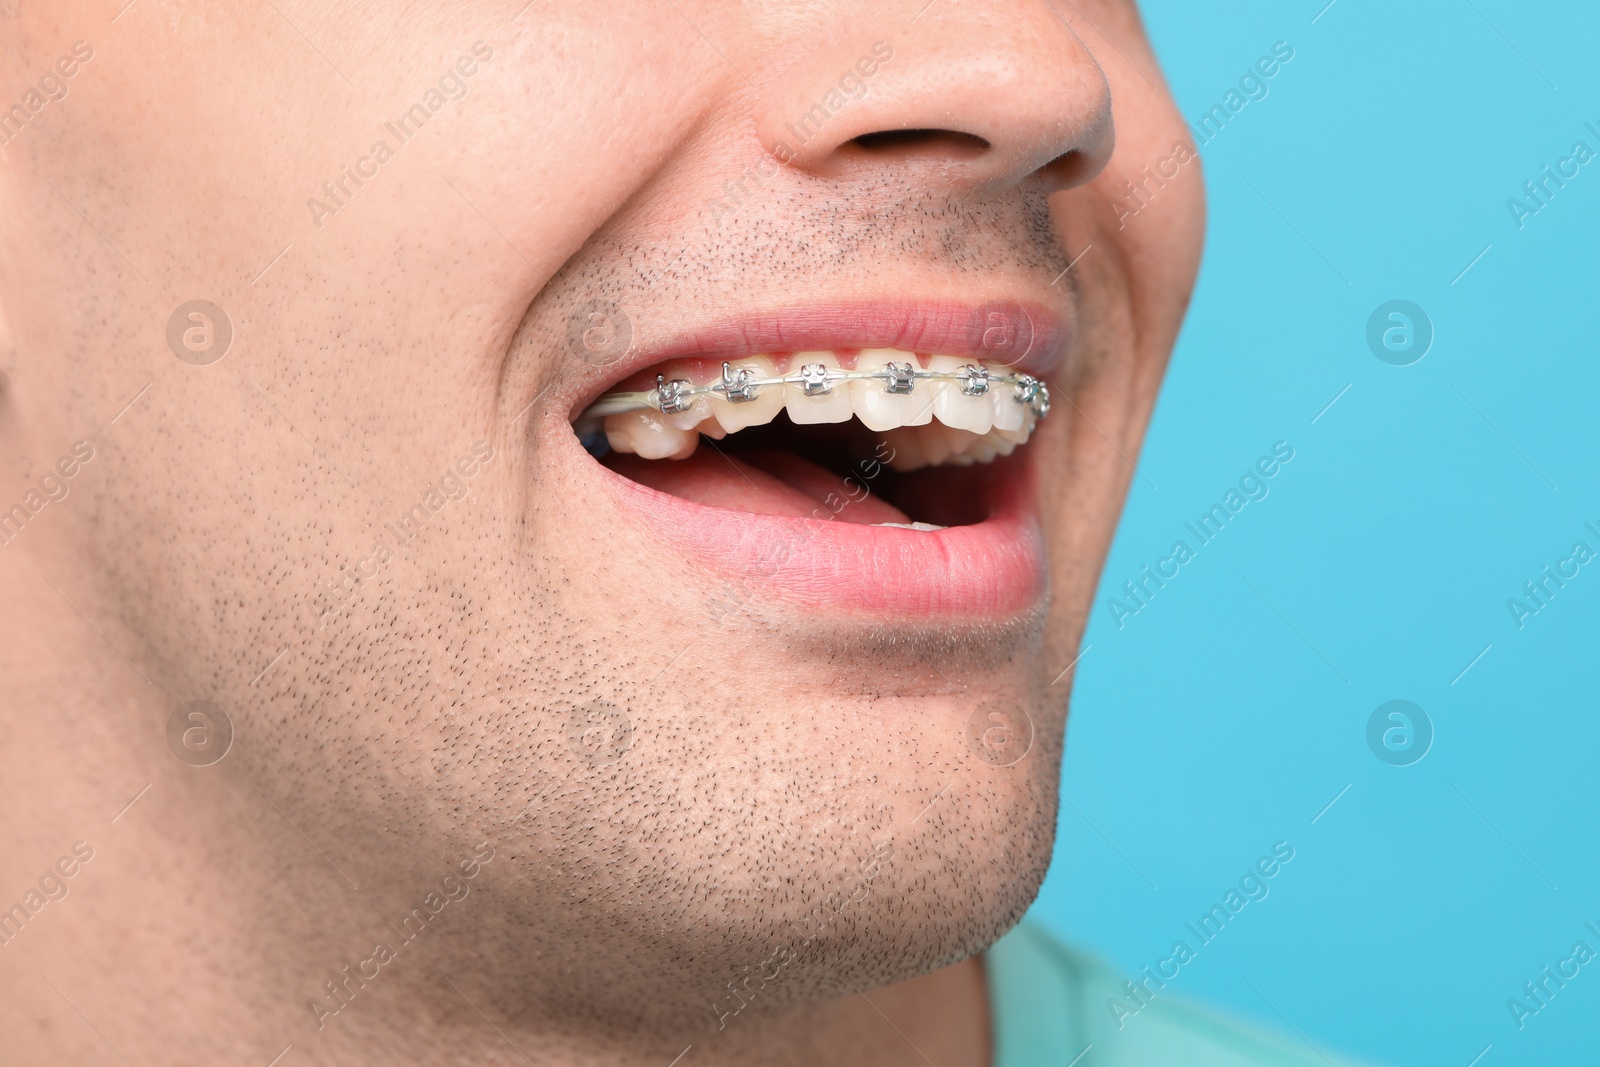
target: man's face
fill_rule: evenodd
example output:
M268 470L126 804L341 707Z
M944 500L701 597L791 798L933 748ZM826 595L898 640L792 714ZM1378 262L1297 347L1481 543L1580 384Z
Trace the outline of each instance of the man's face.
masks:
M270 795L359 884L404 901L437 862L495 843L496 895L473 912L473 929L519 943L518 977L548 1011L628 1012L672 1026L725 995L724 983L788 945L796 955L774 1002L899 980L978 951L1021 914L1050 858L1067 694L1087 609L1198 261L1202 210L1198 166L1163 164L1188 142L1130 4L1119 0L582 3L509 0L394 5L306 0L234 7L144 0L125 10L52 0L7 16L6 94L52 80L0 150L0 280L9 454L20 485L82 438L94 446L45 550L153 685L140 696L157 737L172 706L205 697L232 716L239 740L212 789ZM722 363L783 371L937 356L1048 381L1052 408L1011 456L959 465L1014 440L945 430L870 381L838 386L854 420L804 426L750 401L764 421L669 459L642 455L696 439L647 412L612 421L608 456L587 451L573 424L600 395L673 378L718 381ZM244 890L336 900L345 888L296 858L278 883ZM266 947L259 966L295 970L293 952ZM1003 422L1009 384L982 399Z

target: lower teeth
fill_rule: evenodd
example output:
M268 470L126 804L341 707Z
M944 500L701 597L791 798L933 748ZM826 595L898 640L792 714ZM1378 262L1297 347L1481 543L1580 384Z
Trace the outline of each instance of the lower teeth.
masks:
M903 523L888 522L871 524L876 527L894 528L927 532L934 532L948 529L948 527L929 523L921 522Z

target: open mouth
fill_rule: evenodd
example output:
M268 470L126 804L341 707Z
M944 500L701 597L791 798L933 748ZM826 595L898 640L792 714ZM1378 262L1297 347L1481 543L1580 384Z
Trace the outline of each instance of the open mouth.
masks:
M611 392L584 411L576 426L588 449L620 475L686 500L762 514L793 515L929 531L983 521L981 476L956 469L990 464L1025 444L1049 408L1048 389L1031 375L952 356L877 349L800 353L723 361L715 377L711 360L679 360L635 374L632 384L651 387Z
M776 589L836 608L848 606L884 613L1011 615L1035 602L1043 589L1043 551L1032 500L1028 442L1050 409L1049 389L1037 376L1003 359L885 347L746 354L694 354L636 368L583 408L571 421L584 447L614 478L607 480L677 546L714 567L758 574Z

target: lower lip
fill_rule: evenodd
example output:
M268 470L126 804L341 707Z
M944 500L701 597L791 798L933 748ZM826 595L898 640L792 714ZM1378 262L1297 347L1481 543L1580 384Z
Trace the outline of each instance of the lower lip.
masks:
M638 484L592 462L624 509L635 514L667 543L708 568L740 581L759 582L763 589L805 607L840 613L925 619L992 621L1022 615L1042 601L1046 587L1045 547L1031 493L1031 470L1024 451L995 466L989 489L990 516L980 523L927 532L825 520L756 514L697 504Z

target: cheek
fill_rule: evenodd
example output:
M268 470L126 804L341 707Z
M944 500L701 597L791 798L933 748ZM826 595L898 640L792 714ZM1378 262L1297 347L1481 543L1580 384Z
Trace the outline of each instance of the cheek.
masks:
M1206 203L1203 164L1197 152L1180 166L1174 145L1193 145L1193 137L1171 98L1136 80L1114 86L1118 143L1110 166L1091 187L1107 223L1101 235L1126 263L1140 331L1164 351L1170 348L1187 306L1197 273L1205 235ZM1145 205L1118 230L1117 216L1128 209L1127 183L1146 181L1142 165L1154 170L1163 158L1172 158L1166 169L1178 173L1145 195Z

